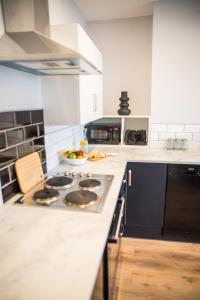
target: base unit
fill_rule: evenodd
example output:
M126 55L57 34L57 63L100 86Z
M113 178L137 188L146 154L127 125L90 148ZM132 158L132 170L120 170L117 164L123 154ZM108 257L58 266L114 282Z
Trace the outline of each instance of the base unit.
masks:
M162 231L164 214L165 196L166 185L167 171L167 165L158 163L139 163L129 162L127 165L127 179L128 177L127 190L126 217L125 218L125 236L153 238L160 238Z
M162 228L154 228L148 227L150 228L145 227L141 227L131 226L126 225L124 229L124 236L128 237L145 238L156 239L160 239L162 236Z

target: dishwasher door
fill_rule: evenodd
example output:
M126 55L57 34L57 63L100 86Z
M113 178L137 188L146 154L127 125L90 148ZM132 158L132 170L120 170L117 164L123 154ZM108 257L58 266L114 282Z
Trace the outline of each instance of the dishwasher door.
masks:
M200 240L200 165L180 165L168 165L168 174L166 196L164 226L163 232L164 236L168 234L175 237L179 238L179 237L187 240L187 237L193 240Z

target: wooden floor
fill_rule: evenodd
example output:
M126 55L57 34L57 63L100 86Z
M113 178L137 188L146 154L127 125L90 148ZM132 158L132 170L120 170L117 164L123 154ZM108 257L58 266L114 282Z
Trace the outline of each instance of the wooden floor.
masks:
M174 242L157 241L137 239L132 239L124 238L122 242L119 267L116 277L117 281L116 298L118 300L200 300L200 244L194 244Z

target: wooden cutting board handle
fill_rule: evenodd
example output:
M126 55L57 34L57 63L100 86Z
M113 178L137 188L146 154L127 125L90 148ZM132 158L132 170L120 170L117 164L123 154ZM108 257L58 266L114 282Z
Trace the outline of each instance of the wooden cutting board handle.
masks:
M39 183L44 180L44 175L39 155L37 152L36 152L17 160L15 163L15 168L18 181L20 189L22 193L26 193L28 192L35 186Z

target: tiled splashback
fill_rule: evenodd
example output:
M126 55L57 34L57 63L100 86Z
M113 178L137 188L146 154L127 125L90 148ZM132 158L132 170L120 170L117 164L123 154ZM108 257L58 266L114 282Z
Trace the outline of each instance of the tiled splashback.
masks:
M44 125L43 110L32 110L30 111L0 112L0 176L3 199L5 203L11 196L19 191L18 185L14 168L14 164L15 160L36 151L39 153L43 168L45 174L46 172L46 154L45 150L44 129Z
M165 148L166 144L166 140L169 138L176 138L187 139L188 143L189 149L200 149L200 124L178 124L158 123L154 123L152 124L151 125L150 146L150 147L155 148Z
M45 126L45 142L47 161L47 167L48 171L49 171L59 164L60 160L62 159L60 155L58 154L60 153L67 149L78 149L80 146L80 141L83 137L83 127L81 126Z

